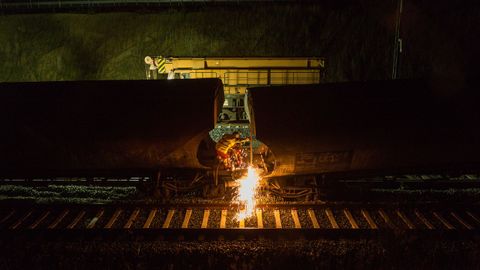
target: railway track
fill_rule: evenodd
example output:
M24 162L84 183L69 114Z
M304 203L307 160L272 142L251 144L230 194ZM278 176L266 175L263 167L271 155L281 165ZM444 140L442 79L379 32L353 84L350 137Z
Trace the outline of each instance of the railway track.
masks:
M138 186L143 184L147 184L151 182L151 177L141 176L134 177L118 177L114 178L108 177L86 177L54 178L56 177L48 178L0 178L0 185L13 185L35 187L39 187L51 185L66 185L89 186L117 186L121 187L126 186Z
M387 176L376 178L358 178L332 179L324 183L317 183L315 186L325 188L355 188L408 189L436 189L440 190L449 189L463 189L480 188L480 174L465 174L457 176L439 175L420 175L411 175ZM66 185L89 186L142 186L152 184L154 178L153 174L141 176L137 173L130 172L133 176L99 177L57 177L37 178L33 177L27 178L0 178L0 185L12 185L32 187L42 187L52 185ZM189 182L184 179L183 182ZM189 180L194 182L194 179Z
M1 205L0 210L0 235L13 236L18 234L37 235L59 235L82 238L95 237L107 238L111 236L138 237L147 237L151 239L200 239L275 238L280 236L295 239L299 237L305 238L342 237L360 237L376 235L405 233L469 235L480 233L480 212L477 205L453 205L448 206L437 204L400 205L378 204L355 204L271 204L259 205L254 216L243 221L238 221L234 218L238 207L226 204L191 205L187 204L173 205L91 205L87 206L77 205Z

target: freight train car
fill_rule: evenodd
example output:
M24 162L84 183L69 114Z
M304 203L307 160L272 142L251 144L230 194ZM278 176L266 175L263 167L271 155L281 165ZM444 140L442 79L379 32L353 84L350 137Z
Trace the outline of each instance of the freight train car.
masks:
M248 93L248 103L252 133L271 150L263 153L266 165L258 166L266 168L265 176L275 182L277 186L286 185L288 177L314 175L332 179L348 175L376 175L425 171L438 172L469 168L480 169L480 101L478 89L471 87L462 87L454 89L436 88L426 81L416 80L398 80L394 81L381 81L251 88Z
M223 88L220 79L205 79L201 80L145 81L88 81L66 82L0 83L0 121L2 129L0 133L0 177L40 177L73 176L137 175L153 173L166 169L175 170L208 171L212 165L208 163L215 159L214 148L207 149L212 143L208 133L215 125L223 103Z

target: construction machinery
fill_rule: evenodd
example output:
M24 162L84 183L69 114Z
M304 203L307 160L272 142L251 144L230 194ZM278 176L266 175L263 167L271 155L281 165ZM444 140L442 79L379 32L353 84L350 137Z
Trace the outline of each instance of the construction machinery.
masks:
M147 79L184 79L217 78L221 79L224 85L225 99L222 112L219 116L220 122L227 123L237 123L248 122L248 116L245 110L245 104L244 97L248 87L308 84L317 84L323 81L325 73L325 59L318 57L204 57L175 57L147 56L145 59L145 69Z

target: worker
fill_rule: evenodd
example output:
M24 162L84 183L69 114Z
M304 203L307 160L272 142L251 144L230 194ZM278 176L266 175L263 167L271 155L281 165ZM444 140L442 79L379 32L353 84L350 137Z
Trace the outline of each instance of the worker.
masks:
M158 68L155 56L154 58L153 58L149 56L146 56L144 60L147 65L149 65L149 67L147 73L147 79L157 79L157 72Z
M217 142L216 147L217 155L220 161L224 164L225 168L229 169L232 167L231 164L231 160L232 154L236 154L233 151L234 148L241 145L243 143L249 141L249 138L241 139L240 134L240 133L236 131L231 134L224 134L222 138Z

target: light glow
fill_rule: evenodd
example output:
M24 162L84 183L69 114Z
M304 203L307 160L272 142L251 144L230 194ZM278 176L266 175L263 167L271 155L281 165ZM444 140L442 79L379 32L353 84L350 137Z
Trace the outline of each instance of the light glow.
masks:
M255 168L251 166L248 166L247 175L237 180L236 181L238 185L238 192L235 201L240 205L238 212L236 216L236 220L244 220L249 217L253 216L255 212L256 202L256 195L258 186L260 182L260 178L259 174ZM240 207L243 206L243 208Z

